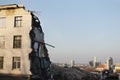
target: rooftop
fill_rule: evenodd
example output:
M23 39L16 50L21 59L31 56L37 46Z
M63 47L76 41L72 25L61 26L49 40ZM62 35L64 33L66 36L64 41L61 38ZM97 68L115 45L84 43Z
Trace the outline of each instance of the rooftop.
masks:
M98 68L105 68L105 66L106 65L102 64L97 67Z
M22 5L13 4L9 4L7 5L0 5L0 10L3 9L9 9L22 8L26 8Z

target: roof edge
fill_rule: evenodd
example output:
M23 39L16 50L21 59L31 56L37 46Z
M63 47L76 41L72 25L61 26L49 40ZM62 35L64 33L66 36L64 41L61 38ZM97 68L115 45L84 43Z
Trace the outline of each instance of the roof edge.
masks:
M7 5L0 5L0 9L9 9L22 8L26 8L21 4L17 5L19 4L9 4Z

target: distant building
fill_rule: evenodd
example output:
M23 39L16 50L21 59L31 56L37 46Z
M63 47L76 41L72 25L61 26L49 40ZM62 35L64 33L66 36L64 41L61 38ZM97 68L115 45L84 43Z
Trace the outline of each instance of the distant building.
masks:
M93 66L95 69L97 61L96 57L94 57L93 62Z
M101 64L101 62L97 62L97 58L95 57L94 56L93 60L89 61L89 65L94 68L95 68Z
M89 64L92 68L93 66L93 61L89 61Z
M32 16L30 11L25 10L25 7L22 5L10 4L12 5L6 5L0 6L0 73L18 74L30 74L29 55L30 51L31 53L31 47L30 49L31 44L30 42L29 33L31 29L32 25L31 27L32 21Z
M73 60L71 60L70 67L74 67L75 65L75 61Z
M109 57L106 61L105 66L106 64L106 69L108 70L112 68L113 64L113 60L112 57Z
M114 67L114 70L112 70L116 73L120 73L120 63L116 63Z

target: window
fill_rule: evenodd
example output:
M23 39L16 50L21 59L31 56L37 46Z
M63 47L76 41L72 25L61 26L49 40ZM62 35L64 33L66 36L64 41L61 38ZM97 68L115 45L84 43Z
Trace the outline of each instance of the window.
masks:
M20 69L21 64L20 59L20 57L13 57L13 61L12 66L13 69Z
M16 35L15 37L14 35L13 44L13 48L21 48L21 43L22 39L21 41L21 35Z
M6 19L7 18L3 17L1 18L0 19L0 27L5 27L6 23Z
M0 48L5 48L5 37L4 36L0 36Z
M15 20L14 26L17 27L21 27L22 25L22 16L17 16L16 15Z
M3 57L0 56L0 69L3 69Z

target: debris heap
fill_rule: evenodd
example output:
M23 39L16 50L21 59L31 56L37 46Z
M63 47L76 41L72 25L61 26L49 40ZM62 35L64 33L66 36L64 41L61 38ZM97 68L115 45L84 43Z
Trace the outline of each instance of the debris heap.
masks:
M48 55L48 51L45 44L44 39L44 33L40 24L40 22L38 18L39 17L37 17L32 13L31 12L32 18L32 28L29 34L30 36L31 42L31 46L32 50L30 54L29 53L30 63L30 70L32 74L30 78L32 80L53 80L52 77L50 69L51 62Z

